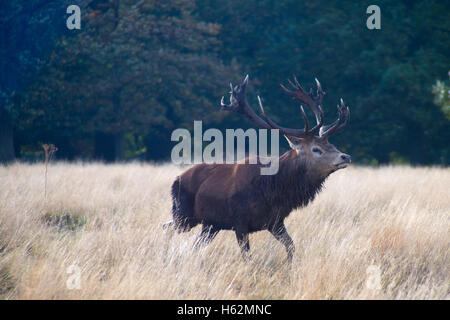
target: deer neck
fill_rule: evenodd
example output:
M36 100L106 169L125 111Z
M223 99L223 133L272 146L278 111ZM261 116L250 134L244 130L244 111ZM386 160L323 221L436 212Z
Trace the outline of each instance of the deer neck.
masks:
M278 207L286 216L294 209L305 206L314 199L315 195L320 191L325 178L320 177L316 177L308 172L308 168L304 159L299 158L294 150L290 150L280 157L278 174L272 176L268 176L270 180L268 184L270 190L265 196L270 200L272 207Z

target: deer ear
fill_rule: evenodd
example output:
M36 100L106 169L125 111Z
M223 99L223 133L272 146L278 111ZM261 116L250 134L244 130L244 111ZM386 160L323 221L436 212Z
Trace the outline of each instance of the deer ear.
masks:
M291 149L298 150L301 144L301 142L302 140L298 138L292 137L285 135L284 136L288 142Z

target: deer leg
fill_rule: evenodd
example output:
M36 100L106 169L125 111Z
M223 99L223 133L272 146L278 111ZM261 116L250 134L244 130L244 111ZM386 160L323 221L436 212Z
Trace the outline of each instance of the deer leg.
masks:
M194 243L194 248L197 249L202 245L208 245L215 237L218 233L220 231L216 229L212 226L203 225L202 228L201 232L197 237Z
M273 236L285 246L287 254L287 260L288 262L292 262L293 255L295 250L295 248L294 244L285 227L283 223L274 228L269 229Z
M248 233L247 233L236 231L236 236L238 243L238 244L241 249L241 253L242 255L245 260L249 258L250 245L249 244L249 238Z

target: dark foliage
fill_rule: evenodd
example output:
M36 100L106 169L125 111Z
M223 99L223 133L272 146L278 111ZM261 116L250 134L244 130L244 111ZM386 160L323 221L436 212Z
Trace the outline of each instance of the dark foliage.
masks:
M356 162L372 164L394 162L449 165L450 159L450 122L444 114L446 108L435 104L433 90L437 80L446 80L450 66L450 18L446 1L407 1L381 0L377 4L381 9L381 30L368 30L366 9L372 2L339 1L257 0L236 1L188 0L138 0L66 1L34 0L7 2L0 4L0 162L11 161L15 155L25 160L43 156L39 148L42 143L53 143L59 147L58 157L113 160L135 159L160 160L170 157L172 130L179 127L192 128L193 120L204 120L205 126L221 128L251 127L247 120L218 111L225 83L250 73L269 113L289 127L301 127L302 121L278 85L295 73L301 83L312 84L315 76L325 85L325 118L334 118L330 104L336 104L342 96L353 112L348 129L332 141L344 151L351 154ZM67 4L79 4L82 8L82 30L68 32L65 26ZM256 107L255 92L249 94L251 104Z

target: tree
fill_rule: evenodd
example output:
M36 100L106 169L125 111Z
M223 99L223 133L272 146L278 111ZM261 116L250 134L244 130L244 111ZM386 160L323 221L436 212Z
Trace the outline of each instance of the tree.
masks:
M450 120L450 88L449 84L443 81L437 80L435 85L433 87L433 92L435 96L435 98L434 102L442 108L442 110L448 119ZM448 73L450 79L450 70Z
M125 155L125 139L127 134L144 136L156 134L165 138L156 140L150 137L146 139L148 152L170 144L170 132L178 126L191 127L193 120L203 118L205 109L215 110L212 102L232 75L217 57L220 45L216 38L219 31L219 25L196 20L191 14L195 4L187 0L149 1L115 1L116 6L101 13L89 11L83 28L79 35L69 40L61 40L46 66L45 72L21 101L22 109L21 121L40 123L54 130L57 125L53 119L63 125L57 130L82 135L94 135L96 154L107 160L122 160ZM62 122L66 115L67 123ZM46 106L43 113L42 105Z
M447 71L450 60L448 53L450 18L445 3L437 0L412 2L406 1L382 0L377 4L381 9L381 30L370 30L366 27L367 7L372 3L330 0L302 1L292 0L200 1L176 0L164 1L98 0L89 2L89 9L83 10L82 30L61 40L33 84L12 98L8 116L13 117L17 145L34 144L40 139L62 145L57 153L68 158L82 154L90 158L95 154L109 160L122 159L125 153L136 155L145 151L147 159L159 159L170 155L170 132L177 127L191 127L193 120L202 119L219 128L252 126L240 117L218 112L218 102L225 93L227 82L251 73L252 89L261 95L268 112L278 121L289 127L298 126L301 121L278 85L294 74L307 86L314 86L313 76L320 80L326 93L324 107L326 119L335 119L335 105L342 96L351 110L351 120L348 129L332 141L360 163L386 163L398 160L415 164L450 163L450 124L441 108L434 103L433 84ZM249 92L250 103L256 107L256 95Z
M342 1L250 0L243 2L229 1L218 4L214 0L203 1L197 12L200 18L218 22L224 26L220 38L225 48L221 53L226 62L234 58L258 79L258 90L266 101L265 105L270 112L270 106L286 126L293 127L300 122L294 115L298 110L289 107L282 91L274 88L288 77L295 73L301 82L313 86L313 77L318 77L327 93L324 102L325 119L333 118L336 110L332 107L342 96L352 112L349 128L335 139L343 151L351 153L356 161L368 163L388 163L398 154L407 161L414 163L449 163L448 133L450 128L441 111L434 106L431 86L437 77L448 70L450 60L448 53L450 18L445 2L439 1L418 1L414 2L386 0L376 3L381 9L381 30L368 30L366 26L366 8L373 3Z
M26 2L14 1L1 1L0 6L0 163L7 163L14 159L13 125L12 120L15 112L12 100L14 95L22 93L28 84L37 76L39 60L44 60L46 55L52 48L56 40L62 36L68 30L65 26L65 11L69 3L76 3L82 6L87 2L78 0L73 1L65 0L31 0Z

